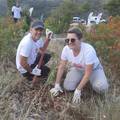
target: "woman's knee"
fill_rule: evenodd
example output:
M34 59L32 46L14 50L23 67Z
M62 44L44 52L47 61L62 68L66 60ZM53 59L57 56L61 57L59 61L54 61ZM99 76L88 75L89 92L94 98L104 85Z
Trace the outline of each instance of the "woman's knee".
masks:
M104 93L108 91L108 83L104 84L95 84L92 86L94 90L98 93Z
M76 89L76 86L73 84L66 81L64 81L63 85L64 89L68 91L72 91Z
M75 90L81 79L83 74L82 74L80 70L78 70L75 68L71 68L69 72L67 74L63 84L64 89L69 90L67 91L71 91Z

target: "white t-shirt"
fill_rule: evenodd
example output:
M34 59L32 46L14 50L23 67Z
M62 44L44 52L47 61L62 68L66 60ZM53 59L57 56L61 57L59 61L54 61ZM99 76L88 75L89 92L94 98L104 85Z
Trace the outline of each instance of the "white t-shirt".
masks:
M26 35L21 41L17 49L16 58L16 65L18 70L22 73L26 73L27 72L20 64L20 55L21 55L28 58L27 64L28 62L29 65L33 64L36 59L39 49L40 48L42 48L44 44L44 41L41 39L36 42L33 41L30 33Z
M20 19L21 17L21 7L14 6L12 7L12 11L14 14L14 18Z
M100 62L99 61L98 57L97 57L95 49L89 44L87 43L81 42L81 48L80 53L76 56L73 55L73 53L72 49L69 48L68 45L65 46L62 51L61 58L62 60L66 60L72 64L75 64L73 63L78 64L79 64L79 65L83 67L80 67L84 69L83 70L85 69L85 65L93 64L93 69L95 69Z

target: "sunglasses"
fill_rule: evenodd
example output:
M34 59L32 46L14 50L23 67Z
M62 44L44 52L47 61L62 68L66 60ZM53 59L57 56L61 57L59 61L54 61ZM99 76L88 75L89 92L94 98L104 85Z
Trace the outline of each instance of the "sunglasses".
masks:
M72 39L65 39L65 43L69 44L69 40L72 44L73 43L77 40L74 38L70 38Z

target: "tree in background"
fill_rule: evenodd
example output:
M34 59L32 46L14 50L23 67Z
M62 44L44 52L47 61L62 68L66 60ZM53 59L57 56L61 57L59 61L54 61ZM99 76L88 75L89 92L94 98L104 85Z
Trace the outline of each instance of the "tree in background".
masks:
M7 0L7 5L9 10L11 10L12 6L16 3L17 0Z
M52 9L55 9L58 5L59 7L59 5L61 2L61 0L19 0L21 3L21 7L24 9L30 9L28 8L34 7L34 11L32 15L34 16L32 17L39 18L40 19L43 14L44 19L49 16L50 13Z
M109 2L105 5L105 9L109 12L109 14L113 16L120 15L120 0L110 0L110 2Z
M73 1L65 0L62 2L59 7L55 9L51 12L51 16L48 17L45 22L47 27L49 27L52 28L53 31L57 33L64 32L68 29L70 22L72 21L72 18L73 16L80 16L84 12L88 11L88 8L89 8L88 4L80 4L80 3L77 3ZM88 7L86 7L87 5Z

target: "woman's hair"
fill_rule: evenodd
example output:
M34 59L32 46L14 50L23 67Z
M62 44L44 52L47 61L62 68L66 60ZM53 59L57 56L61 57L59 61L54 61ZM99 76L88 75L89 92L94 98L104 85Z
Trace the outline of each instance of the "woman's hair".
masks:
M76 34L77 38L80 40L83 36L83 35L80 29L76 27L74 27L70 28L67 32L68 33L72 33Z

